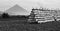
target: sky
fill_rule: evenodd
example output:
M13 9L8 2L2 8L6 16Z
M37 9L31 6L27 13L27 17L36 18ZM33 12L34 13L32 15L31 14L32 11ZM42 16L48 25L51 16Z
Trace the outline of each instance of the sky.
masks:
M30 12L32 8L40 8L40 7L52 9L56 9L60 8L60 0L0 0L0 11L4 11L12 7L16 4L17 4L25 9L29 12Z

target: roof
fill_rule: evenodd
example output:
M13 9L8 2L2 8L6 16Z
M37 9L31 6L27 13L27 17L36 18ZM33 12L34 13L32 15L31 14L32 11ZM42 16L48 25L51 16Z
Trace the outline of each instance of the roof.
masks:
M23 8L16 4L17 5L15 5L7 10L5 12L11 15L29 15L29 12Z

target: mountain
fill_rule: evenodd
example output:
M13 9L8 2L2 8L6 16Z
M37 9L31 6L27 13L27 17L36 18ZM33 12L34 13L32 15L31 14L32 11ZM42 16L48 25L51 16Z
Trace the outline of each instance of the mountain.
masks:
M7 10L5 12L9 14L10 15L29 15L29 12L23 8L16 4L17 5L15 5Z

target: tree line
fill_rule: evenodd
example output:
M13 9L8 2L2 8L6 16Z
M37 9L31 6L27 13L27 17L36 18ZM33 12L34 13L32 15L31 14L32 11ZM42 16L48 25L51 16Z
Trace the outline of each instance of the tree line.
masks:
M7 13L3 13L1 16L2 18L6 18L15 17L26 18L30 17L28 16L23 16L25 15L21 16L20 15L18 16L19 15L15 16L11 16Z

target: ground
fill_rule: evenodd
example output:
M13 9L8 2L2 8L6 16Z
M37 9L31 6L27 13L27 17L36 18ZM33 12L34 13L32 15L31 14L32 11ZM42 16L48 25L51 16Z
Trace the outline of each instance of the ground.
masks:
M0 31L60 31L59 28L60 30L60 22L50 22L39 24L31 24L27 22L26 23L27 19L25 18L11 18L1 19L0 17Z

